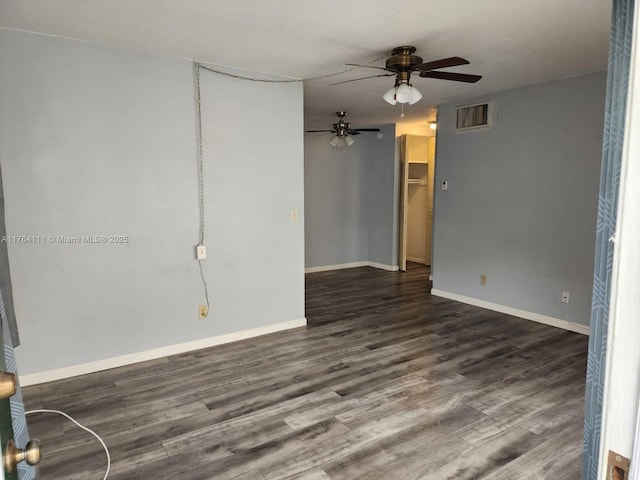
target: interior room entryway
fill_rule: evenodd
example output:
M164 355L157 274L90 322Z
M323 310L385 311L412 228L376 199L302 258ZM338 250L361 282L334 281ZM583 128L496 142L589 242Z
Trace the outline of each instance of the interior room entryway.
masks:
M399 266L401 271L406 271L408 261L431 266L433 217L434 179L435 175L435 136L407 135L399 137L400 158L401 164L399 232Z

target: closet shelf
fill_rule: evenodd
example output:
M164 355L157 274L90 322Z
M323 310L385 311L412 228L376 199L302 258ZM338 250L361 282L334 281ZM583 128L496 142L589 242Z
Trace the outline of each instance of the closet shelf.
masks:
M427 184L427 182L421 179L415 179L409 178L407 183L410 185L415 185L426 186Z

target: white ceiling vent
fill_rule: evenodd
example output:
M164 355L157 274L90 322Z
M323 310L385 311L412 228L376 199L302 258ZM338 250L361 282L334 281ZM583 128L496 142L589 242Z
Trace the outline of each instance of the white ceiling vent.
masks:
M454 127L454 132L463 132L480 130L490 128L492 123L492 102L486 102L477 104L461 106L456 108L455 122Z

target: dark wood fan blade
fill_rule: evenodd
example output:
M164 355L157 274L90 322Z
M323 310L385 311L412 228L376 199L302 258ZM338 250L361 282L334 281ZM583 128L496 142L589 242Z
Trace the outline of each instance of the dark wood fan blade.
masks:
M378 132L381 130L378 128L357 128L356 131L363 132Z
M393 76L396 74L394 73L390 73L388 74L383 74L370 76L353 79L329 84L330 85L336 85L357 81L364 79L380 77Z
M454 66L465 65L470 63L469 61L463 58L459 57L450 57L430 62L426 62L422 64L416 66L415 69L421 71L428 71L441 68L445 68Z
M350 66L361 67L378 69L383 70L387 70L386 68L382 67L375 66L369 65L354 64L350 63L345 63L345 65Z
M355 136L353 135L358 135L361 133L358 130L350 129L345 132L349 135Z
M327 133L336 132L333 130L307 130L304 132L309 133Z
M483 76L450 72L430 71L425 72L421 72L419 76L422 77L432 78L455 81L469 83L474 83L480 80Z

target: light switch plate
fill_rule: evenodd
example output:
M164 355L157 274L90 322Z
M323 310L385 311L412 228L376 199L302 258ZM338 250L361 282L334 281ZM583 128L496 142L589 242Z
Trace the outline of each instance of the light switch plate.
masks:
M448 181L444 180L441 183L441 190L445 191L448 190Z
M196 256L198 260L203 260L207 258L207 254L206 247L205 245L197 245L196 248Z

